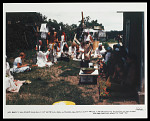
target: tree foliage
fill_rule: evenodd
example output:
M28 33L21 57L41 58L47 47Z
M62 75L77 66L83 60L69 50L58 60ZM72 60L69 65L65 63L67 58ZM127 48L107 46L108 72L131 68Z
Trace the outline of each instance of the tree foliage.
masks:
M55 30L58 34L58 38L60 41L62 32L65 32L66 34L66 41L72 41L74 37L74 32L77 32L78 28L82 27L81 26L81 21L79 21L80 23L78 27L76 24L69 25L62 22L58 23L57 20L51 18L48 21L46 16L36 12L7 12L6 15L6 52L10 52L18 50L30 49L34 49L36 44L37 44L37 38L35 35L35 30L34 26L37 25L40 27L40 24L43 23L47 23L48 26L51 27L55 28ZM97 20L90 20L92 19L88 16L84 18L84 22L87 28L93 28L93 26L101 26L104 30L104 26L101 24L99 24ZM61 26L61 30L60 28Z
M90 19L90 16L86 16L88 17L84 17L84 24L86 28L92 28L93 30L94 26L101 26L101 27L104 31L104 25L103 27L102 23L98 23L98 20L91 20L90 22L91 17ZM82 21L82 20L78 22L80 22L79 26L82 26Z

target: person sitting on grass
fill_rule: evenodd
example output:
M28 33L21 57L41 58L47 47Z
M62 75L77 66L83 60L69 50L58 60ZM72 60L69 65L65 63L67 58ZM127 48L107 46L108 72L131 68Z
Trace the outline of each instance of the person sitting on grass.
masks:
M52 64L53 66L52 62L48 62L47 57L46 56L50 54L50 49L47 50L47 52L44 52L44 46L41 46L40 52L39 50L37 53L37 60L36 65L32 65L32 67L38 66L39 67L43 67L48 66L49 68Z
M74 42L72 42L72 44L69 48L69 54L71 57L72 58L76 58L76 43Z
M25 53L23 52L22 51L19 55L19 57L15 58L13 65L13 72L17 73L24 72L32 70L31 69L29 66L29 64L24 64L23 66L22 61L25 57Z
M98 47L95 49L94 56L96 58L102 57L103 53L104 55L106 51L105 49L103 45L102 47L102 43L99 43Z
M57 53L56 51L57 55L57 58L60 58L61 56L61 43L59 41L57 44L57 51L56 49Z
M61 60L68 61L69 61L69 48L67 43L65 41L63 48L63 52L61 52Z
M78 55L77 53L77 59L84 59L84 47L85 43L83 42L82 41L80 47L78 44L77 47L77 51ZM78 48L79 48L79 49L78 50Z

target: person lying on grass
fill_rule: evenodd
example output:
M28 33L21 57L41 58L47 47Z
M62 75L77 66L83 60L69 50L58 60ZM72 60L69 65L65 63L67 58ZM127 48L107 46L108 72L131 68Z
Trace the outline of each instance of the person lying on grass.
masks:
M23 52L22 51L19 55L19 57L15 58L13 65L13 72L18 73L28 71L32 70L31 69L29 66L29 64L24 64L23 66L22 61L25 57L25 53Z

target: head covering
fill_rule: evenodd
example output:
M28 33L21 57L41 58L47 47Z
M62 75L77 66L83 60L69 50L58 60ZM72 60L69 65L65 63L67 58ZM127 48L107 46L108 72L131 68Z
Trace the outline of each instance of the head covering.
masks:
M111 47L107 47L107 50L112 50L112 48Z
M102 44L103 43L99 43L98 46L101 46Z
M115 51L119 51L119 48L116 48Z
M116 44L117 47L120 47L120 44Z

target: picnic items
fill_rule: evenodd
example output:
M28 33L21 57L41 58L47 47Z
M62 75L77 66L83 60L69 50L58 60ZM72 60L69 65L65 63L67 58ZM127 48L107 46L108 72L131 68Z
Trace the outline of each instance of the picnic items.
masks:
M88 74L90 74L96 70L93 68L82 68L81 71L82 69L83 73Z
M25 80L24 84L30 84L32 82L29 80Z
M76 105L74 102L70 101L59 101L52 104L53 105Z

